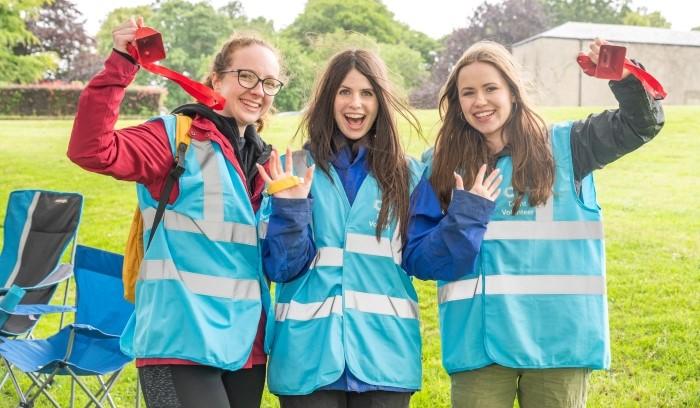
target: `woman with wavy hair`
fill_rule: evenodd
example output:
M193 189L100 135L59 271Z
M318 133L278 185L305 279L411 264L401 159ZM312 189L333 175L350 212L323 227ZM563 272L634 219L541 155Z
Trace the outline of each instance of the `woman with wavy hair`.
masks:
M463 278L439 282L439 308L443 364L451 377L453 407L512 407L516 396L521 407L584 407L588 380L591 369L608 369L610 361L603 238L600 209L596 201L592 172L645 144L659 132L665 120L660 104L648 95L640 82L625 70L622 80L609 82L620 107L581 120L556 124L548 129L542 119L533 111L510 53L502 45L481 41L468 49L456 64L440 94L440 113L443 121L433 151L426 153L427 170L414 195L417 205L412 206L404 264L408 272L430 274L436 269L452 271ZM460 195L453 187L455 177L471 182L483 164L501 171L504 192L491 208L482 208L492 214L477 261L466 264L461 251L469 245L463 238L473 222L469 214L460 214L454 206ZM603 40L591 42L589 56L596 63Z
M220 111L201 104L189 104L178 107L174 112L191 117L191 142L184 157L184 171L172 190L161 222L144 254L135 291L135 310L122 337L122 350L135 359L147 407L259 407L265 382L266 358L263 347L265 320L270 307L268 286L260 267L255 213L260 206L264 185L255 164L268 165L271 149L258 134L282 84L281 62L276 49L256 37L236 35L224 44L214 59L205 84L225 97L226 103ZM137 183L137 194L146 234L150 234L160 198L177 154L176 115L163 115L138 125L114 129L125 90L140 68L127 50L143 20L125 22L113 30L114 49L105 63L105 68L92 79L81 95L68 150L68 157L86 170Z
M260 170L269 183L287 177L296 169L305 174L304 182L296 187L276 193L262 207L263 222L269 222L263 248L264 271L277 285L274 329L268 327L268 343L271 347L268 380L270 390L279 396L283 407L407 407L412 393L421 387L421 345L417 298L411 279L401 267L401 250L406 234L410 192L420 178L423 166L403 153L395 117L399 113L419 130L416 119L392 91L383 62L373 53L363 50L348 50L334 56L320 77L300 127L306 142L303 150L292 155L288 151L283 166L273 152L270 177Z

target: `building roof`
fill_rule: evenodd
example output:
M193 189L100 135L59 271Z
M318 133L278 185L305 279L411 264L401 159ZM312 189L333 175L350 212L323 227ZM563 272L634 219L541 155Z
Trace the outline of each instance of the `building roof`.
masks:
M641 43L700 47L700 31L679 31L661 28L623 25L601 24L573 22L568 22L554 28L513 44L514 47L542 38L553 38L587 40L591 40L597 37L603 38L612 42L625 43Z

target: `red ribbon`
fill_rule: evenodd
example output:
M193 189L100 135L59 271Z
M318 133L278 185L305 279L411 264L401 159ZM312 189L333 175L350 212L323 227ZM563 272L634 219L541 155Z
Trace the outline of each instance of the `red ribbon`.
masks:
M662 100L668 95L658 80L650 74L627 59L624 60L624 68L628 70L633 75L638 78L647 92L656 100ZM590 76L595 76L596 66L587 54L581 53L577 56L577 61L584 73Z
M179 85L182 89L201 103L212 109L218 110L222 110L226 102L224 97L210 88L179 73L163 66L155 64L154 62L165 57L165 52L163 48L162 40L158 32L148 27L139 27L136 33L135 41L138 46L134 47L131 43L127 44L127 49L130 55L145 69L150 72L164 77L171 80ZM139 50L139 40L146 40L140 44L147 43L148 50L142 50L144 55L142 59Z

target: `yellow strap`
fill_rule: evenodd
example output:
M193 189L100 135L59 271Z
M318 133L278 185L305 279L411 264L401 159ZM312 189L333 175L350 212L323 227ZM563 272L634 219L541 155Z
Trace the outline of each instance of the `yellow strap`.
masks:
M296 176L289 176L284 178L276 180L270 183L267 188L267 194L272 195L281 191L291 188L295 187L303 182L301 178Z
M191 126L192 118L186 115L177 114L176 117L176 149L181 143L185 143L189 147L191 139L189 132Z
M125 254L122 273L125 299L133 303L135 296L135 287L139 274L140 266L144 256L143 232L144 227L141 213L137 205L133 218L125 250ZM191 126L192 118L185 115L176 115L176 147L183 143L189 147L191 139L189 132Z
M134 215L132 219L132 223L126 245L122 271L122 275L124 290L124 298L134 304L135 292L135 286L138 276L142 260L144 256L143 241L143 222L140 210L137 205Z

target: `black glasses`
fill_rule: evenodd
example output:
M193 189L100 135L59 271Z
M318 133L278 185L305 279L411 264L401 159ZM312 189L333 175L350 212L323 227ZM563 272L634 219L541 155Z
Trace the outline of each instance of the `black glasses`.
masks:
M252 71L244 69L238 69L236 70L231 70L221 71L220 74L231 73L236 73L238 77L238 81L241 86L248 89L252 89L256 87L260 81L263 85L263 92L270 96L275 96L280 90L284 84L276 78L269 78L261 79L257 74Z

